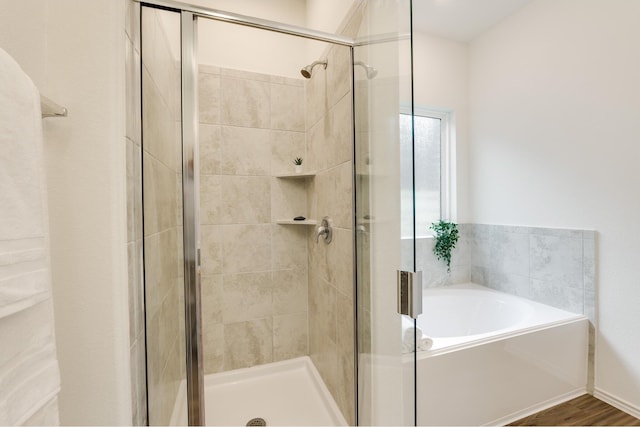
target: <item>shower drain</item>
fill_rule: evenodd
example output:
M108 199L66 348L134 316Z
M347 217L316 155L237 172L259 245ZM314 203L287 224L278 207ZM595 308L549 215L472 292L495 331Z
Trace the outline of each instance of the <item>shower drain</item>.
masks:
M263 427L267 426L267 425L266 421L262 418L254 418L250 420L249 420L246 425L248 427Z

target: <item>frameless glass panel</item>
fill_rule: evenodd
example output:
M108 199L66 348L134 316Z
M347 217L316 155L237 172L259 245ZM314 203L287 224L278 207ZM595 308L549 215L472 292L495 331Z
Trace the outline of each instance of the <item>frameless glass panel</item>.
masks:
M359 425L415 425L415 340L413 320L397 313L397 270L415 271L415 252L413 172L413 121L401 121L400 111L412 109L410 0L368 2L365 16L354 51L355 68L354 72L356 152L356 218L357 224L356 243L358 299L357 303L358 333L358 417ZM359 63L376 70L376 74L368 73Z
M142 6L141 44L142 54L142 114L143 131L142 150L144 233L144 260L147 365L148 388L147 392L149 425L187 425L186 417L180 417L176 408L186 407L185 370L184 284L182 198L182 144L180 135L181 119L179 52L171 48L180 40L180 14Z

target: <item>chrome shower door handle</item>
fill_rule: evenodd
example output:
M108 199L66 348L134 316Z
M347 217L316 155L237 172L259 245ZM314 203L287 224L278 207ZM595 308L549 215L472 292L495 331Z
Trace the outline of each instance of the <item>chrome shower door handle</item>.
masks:
M316 237L316 243L318 243L321 235L326 243L329 244L332 240L332 220L326 215L322 220L321 225L318 227Z

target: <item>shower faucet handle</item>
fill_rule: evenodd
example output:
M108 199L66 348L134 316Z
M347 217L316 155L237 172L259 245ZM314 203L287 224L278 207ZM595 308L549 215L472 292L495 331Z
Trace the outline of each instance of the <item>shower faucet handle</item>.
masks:
M318 243L321 236L322 236L326 244L329 244L332 240L332 220L326 215L322 220L321 225L317 229L316 239L316 243Z

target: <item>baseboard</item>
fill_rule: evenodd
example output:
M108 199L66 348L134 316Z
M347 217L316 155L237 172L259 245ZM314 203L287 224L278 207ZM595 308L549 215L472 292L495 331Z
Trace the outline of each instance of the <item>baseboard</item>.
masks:
M580 388L545 401L509 415L485 424L487 426L504 426L544 410L568 401L588 393L585 388Z
M611 405L612 406L633 416L640 419L640 408L626 401L600 389L596 387L594 391L594 397L595 397Z

